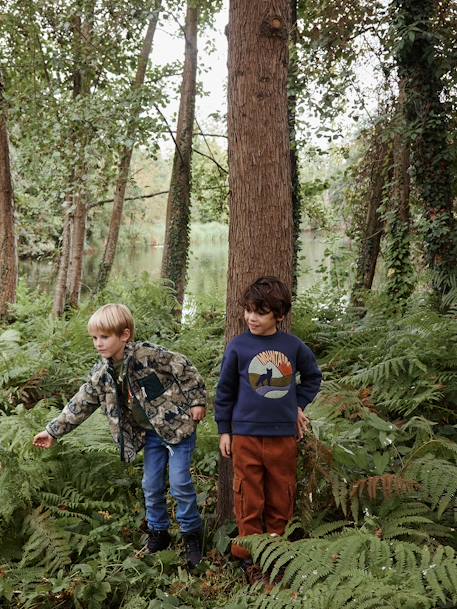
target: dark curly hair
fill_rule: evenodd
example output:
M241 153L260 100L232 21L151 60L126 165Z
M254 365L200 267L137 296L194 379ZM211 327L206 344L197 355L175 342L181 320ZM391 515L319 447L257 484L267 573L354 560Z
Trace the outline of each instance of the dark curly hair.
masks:
M274 317L277 319L287 315L291 307L291 293L287 285L278 278L273 276L264 276L257 279L245 289L240 301L241 306L246 310L255 310L262 314L273 312Z

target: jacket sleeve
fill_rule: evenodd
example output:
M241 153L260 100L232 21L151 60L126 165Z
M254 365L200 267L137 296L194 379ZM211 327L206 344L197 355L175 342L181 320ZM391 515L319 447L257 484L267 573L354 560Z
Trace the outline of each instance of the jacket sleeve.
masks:
M204 380L192 363L182 354L162 349L161 352L161 357L168 359L167 363L173 376L178 384L188 403L190 408L198 407L202 407L206 408L206 390Z
M219 434L227 433L231 433L233 409L237 400L239 384L238 359L236 351L229 346L222 360L220 378L217 388L215 406L215 419L217 423Z
M303 409L314 400L319 391L322 378L322 374L313 352L303 343L301 343L297 358L297 369L300 379L296 386L297 402L298 406Z
M71 399L59 415L46 426L46 431L52 436L57 439L73 430L94 413L94 411L100 406L98 395L89 377L89 379L81 386L79 390Z

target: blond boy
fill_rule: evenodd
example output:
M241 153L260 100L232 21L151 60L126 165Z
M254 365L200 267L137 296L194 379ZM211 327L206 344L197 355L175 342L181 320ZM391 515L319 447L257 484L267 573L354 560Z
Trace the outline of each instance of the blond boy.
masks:
M166 505L166 475L168 466L171 493L177 502L176 516L185 542L188 564L193 568L201 559L202 522L198 511L196 494L190 473L190 467L196 440L196 424L205 417L206 393L203 381L198 372L184 356L147 342L134 342L134 321L130 310L123 304L107 304L98 309L89 319L88 330L101 360L92 369L87 380L58 416L33 438L34 445L41 448L51 448L61 436L70 432L84 421L99 407L107 417L112 436L119 449L121 460L131 462L144 447L144 467L143 486L149 535L148 546L150 553L167 548L171 540L168 530L170 524Z

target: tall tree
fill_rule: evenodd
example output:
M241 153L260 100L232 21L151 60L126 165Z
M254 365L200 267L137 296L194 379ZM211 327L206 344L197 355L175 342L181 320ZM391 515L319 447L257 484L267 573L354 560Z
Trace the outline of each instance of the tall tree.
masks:
M97 289L101 290L106 284L113 264L116 251L124 204L125 194L130 167L138 119L141 105L137 103L134 111L130 113L127 135L128 144L124 145L121 150L111 219L103 257L100 266L97 284ZM151 51L160 10L160 0L157 0L156 7L150 18L141 51L138 60L136 74L132 86L132 94L140 91L144 83L148 61Z
M187 271L189 243L189 232L191 180L192 142L195 108L197 59L197 37L199 8L189 2L187 6L186 19L184 31L185 37L185 56L183 74L180 95L180 101L172 171L167 206L166 225L162 263L161 276L171 280L176 290L177 301L183 303Z
M0 318L6 316L8 309L8 305L16 301L16 294L18 271L15 224L15 214L10 162L7 123L6 101L4 95L3 77L0 71Z
M87 164L85 158L86 149L89 139L89 134L85 124L74 134L78 142L76 147L77 153L77 166L73 174L74 178L72 199L74 204L74 210L70 218L70 245L67 283L70 306L76 309L79 305L83 268L84 249L86 234L88 194L86 184ZM95 5L95 1L91 0L87 5L83 17L77 13L73 19L73 42L75 67L73 73L73 98L86 97L90 94L91 84L94 74L90 66L90 50L93 28Z
M261 0L231 0L229 8L228 43L228 142L230 205L226 341L230 340L245 329L238 301L246 285L260 275L277 275L292 288L293 274L293 234L292 195L287 94L290 20L290 0L273 0L267 3ZM218 517L221 522L232 517L230 474L230 461L222 460L220 469L218 499Z
M438 3L434 0L395 0L398 37L396 51L400 79L404 80L405 92L405 114L410 137L413 142L411 153L411 163L414 173L414 181L423 205L422 231L424 240L426 265L432 270L432 284L437 293L447 292L452 286L455 267L457 238L455 219L453 213L453 186L450 151L448 136L448 119L442 97L444 89L442 76L443 68L438 49L442 43L434 29L434 23L437 17Z

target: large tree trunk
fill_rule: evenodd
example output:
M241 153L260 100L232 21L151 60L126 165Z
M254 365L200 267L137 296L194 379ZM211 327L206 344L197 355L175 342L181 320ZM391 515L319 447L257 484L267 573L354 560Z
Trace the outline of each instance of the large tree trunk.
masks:
M274 0L267 2L260 0L231 0L229 11L228 44L228 138L230 201L229 252L226 338L227 342L245 329L239 302L242 292L247 285L261 275L277 275L292 289L293 277L293 230L292 197L287 92L288 68L288 34L290 30L290 0ZM218 518L220 522L232 518L232 493L230 479L230 461L222 460L219 478L218 503Z
M187 9L185 29L185 58L180 100L174 157L168 198L164 247L161 273L162 277L171 280L176 290L176 295L179 303L183 303L186 281L189 244L189 232L191 176L192 141L195 107L196 85L198 8L188 5Z
M18 276L18 267L15 228L15 211L10 162L6 112L6 104L3 92L4 88L2 75L0 72L0 318L6 316L8 312L8 305L15 302Z
M456 229L453 211L453 199L450 149L448 139L448 124L444 105L440 98L443 91L442 70L436 49L436 38L433 32L433 21L436 16L436 2L432 0L395 0L398 10L398 29L402 44L398 44L397 57L400 78L405 81L405 110L407 127L414 136L411 149L411 162L414 172L414 180L423 204L423 233L426 263L432 271L432 284L436 293L446 293L451 289L455 273L456 247Z
M134 114L129 119L129 123L131 127L128 131L128 139L132 141L131 145L123 147L121 151L111 219L103 257L100 265L97 286L97 290L103 289L107 282L113 264L116 251L123 210L126 188L130 167L137 121L140 109L138 105ZM152 45L160 10L160 0L158 0L157 7L150 19L139 58L135 78L132 84L132 91L140 89L144 83L147 65L151 51Z

